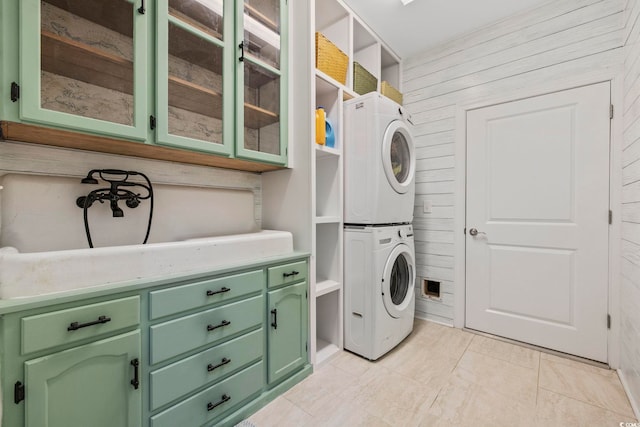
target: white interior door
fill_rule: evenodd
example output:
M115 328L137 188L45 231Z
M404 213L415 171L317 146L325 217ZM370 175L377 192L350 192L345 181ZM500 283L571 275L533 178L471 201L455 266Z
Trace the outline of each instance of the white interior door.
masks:
M608 254L610 87L608 82L469 111L467 115L466 327L603 362L607 361Z

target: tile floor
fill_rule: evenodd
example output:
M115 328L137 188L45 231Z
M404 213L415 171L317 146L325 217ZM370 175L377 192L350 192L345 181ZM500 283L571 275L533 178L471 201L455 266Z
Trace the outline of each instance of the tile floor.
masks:
M412 334L398 347L375 363L346 352L338 355L302 382L248 419L257 427L340 426L403 426L485 426L489 427L506 426L619 426L621 422L637 422L616 372L548 354L429 322L417 320Z

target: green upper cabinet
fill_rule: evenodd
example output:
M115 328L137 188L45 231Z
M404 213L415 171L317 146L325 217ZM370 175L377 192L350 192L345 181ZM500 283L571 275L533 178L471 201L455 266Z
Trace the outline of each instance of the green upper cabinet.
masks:
M4 41L0 53L2 62L19 66L0 65L1 77L20 86L14 102L3 99L4 120L35 124L212 154L238 160L237 165L247 160L277 167L287 165L287 32L288 10L286 0L2 0L8 4L2 20L2 35L13 40L19 34L19 47L16 51Z
M158 0L157 41L157 89L158 143L166 145L232 156L234 144L234 40L233 21L234 11L233 2L220 0Z
M287 82L288 54L287 43L288 13L286 0L239 0L236 9L237 22L236 37L239 53L236 72L237 85L236 124L236 153L237 157L281 164L286 164L287 148Z
M147 52L149 19L142 7L144 0L20 0L20 117L23 121L143 141L147 139L148 121L148 65Z
M285 0L163 0L159 0L157 30L157 89L158 143L166 145L214 153L251 160L286 165L286 118L287 82L285 72L287 63L286 48L287 9Z

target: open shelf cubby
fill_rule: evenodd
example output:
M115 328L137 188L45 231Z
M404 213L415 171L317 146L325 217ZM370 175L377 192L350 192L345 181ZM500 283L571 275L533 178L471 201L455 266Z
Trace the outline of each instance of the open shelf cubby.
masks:
M340 291L335 291L323 295L316 298L316 314L317 318L316 327L316 363L319 364L325 361L340 351L342 347L342 308Z

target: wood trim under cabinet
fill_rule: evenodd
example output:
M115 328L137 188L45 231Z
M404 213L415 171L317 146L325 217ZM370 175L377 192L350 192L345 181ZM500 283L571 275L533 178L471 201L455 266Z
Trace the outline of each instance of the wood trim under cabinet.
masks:
M284 167L194 152L105 137L49 128L27 124L4 121L0 121L0 139L32 143L106 153L191 164L237 170L256 173L284 169Z

